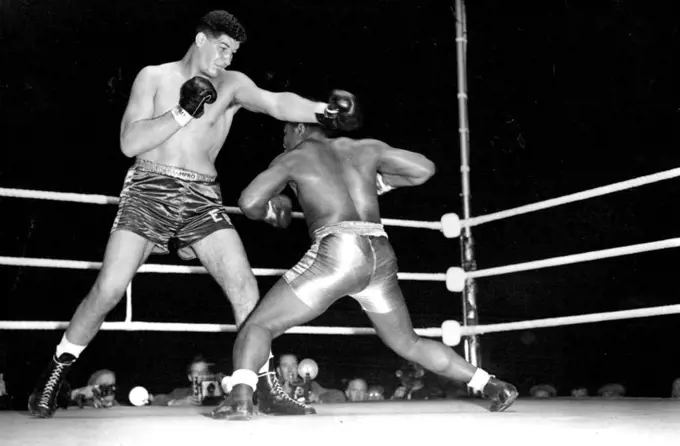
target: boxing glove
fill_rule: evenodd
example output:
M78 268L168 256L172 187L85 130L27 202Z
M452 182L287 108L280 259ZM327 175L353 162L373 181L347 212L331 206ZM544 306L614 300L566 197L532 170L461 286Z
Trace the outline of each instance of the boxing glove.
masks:
M279 194L268 201L267 213L264 219L264 221L275 227L282 228L288 227L292 219L292 202L288 196Z
M362 126L362 114L358 104L354 95L348 92L340 90L334 90L330 98L328 103L322 112L316 112L317 121L325 128L331 130L354 131Z
M204 108L205 104L211 104L215 102L217 98L217 91L209 80L199 76L195 76L184 83L181 87L179 105L172 112L176 120L183 126L187 124L192 118L200 118L204 113Z

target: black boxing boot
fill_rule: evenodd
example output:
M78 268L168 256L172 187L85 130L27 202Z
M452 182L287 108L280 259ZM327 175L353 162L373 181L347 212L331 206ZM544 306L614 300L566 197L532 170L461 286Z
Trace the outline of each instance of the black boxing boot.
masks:
M311 415L316 414L315 408L298 401L289 396L281 386L274 371L270 371L265 373L260 374L257 387L258 408L260 412L272 415Z
M503 411L510 407L518 396L518 392L515 386L500 380L492 376L491 376L488 382L483 389L483 395L491 400L491 404L489 408L490 412L498 412Z
M28 405L29 412L33 415L42 418L51 418L58 407L67 407L68 403L64 406L64 401L70 399L70 395L64 395L69 392L70 388L65 380L67 374L76 359L74 356L68 353L64 353L58 358L54 356L38 381L38 384L29 398Z

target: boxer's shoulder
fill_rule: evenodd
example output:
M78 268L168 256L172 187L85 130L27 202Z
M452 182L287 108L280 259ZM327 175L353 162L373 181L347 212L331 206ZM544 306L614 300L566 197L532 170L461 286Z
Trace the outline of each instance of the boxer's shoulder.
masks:
M142 68L139 72L139 76L151 77L159 79L179 72L179 67L177 62L171 62L155 65L147 65Z
M344 137L334 139L333 146L338 150L351 152L353 157L359 156L363 158L368 157L369 158L379 156L382 151L387 145L382 141L375 139L361 139L357 140Z
M238 71L227 70L220 72L214 83L220 94L224 94L238 89L247 86L255 85L253 81L245 74Z

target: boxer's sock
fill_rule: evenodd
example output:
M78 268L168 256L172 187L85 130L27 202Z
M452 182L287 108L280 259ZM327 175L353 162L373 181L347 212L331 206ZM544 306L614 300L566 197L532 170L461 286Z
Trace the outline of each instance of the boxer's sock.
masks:
M76 345L72 343L66 338L66 334L64 334L61 341L56 348L56 358L59 358L62 354L67 353L71 354L75 358L77 359L87 346Z

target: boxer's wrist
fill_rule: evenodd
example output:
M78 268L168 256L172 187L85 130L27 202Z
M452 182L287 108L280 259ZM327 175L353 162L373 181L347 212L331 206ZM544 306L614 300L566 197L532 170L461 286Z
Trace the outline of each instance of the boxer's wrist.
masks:
M190 114L185 111L179 104L171 109L172 116L181 127L185 126L194 118Z
M317 115L324 116L328 116L328 105L327 103L319 102L316 107L315 110L315 114Z
M264 221L269 223L277 221L276 220L276 214L275 210L271 201L268 201L267 206L266 213L264 217Z
M379 196L384 194L394 189L395 189L395 187L389 184L382 174L378 172L376 176L376 189L377 193Z

